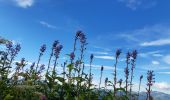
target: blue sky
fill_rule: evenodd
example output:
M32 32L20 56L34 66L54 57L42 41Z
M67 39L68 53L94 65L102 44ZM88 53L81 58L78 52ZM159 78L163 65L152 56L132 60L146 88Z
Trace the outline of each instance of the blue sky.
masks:
M139 76L142 75L146 76L147 70L154 70L155 74L156 82L153 90L160 90L163 92L170 94L170 79L168 79L170 76L170 50L169 52L170 44L170 1L168 0L106 0L108 1L100 0L32 0L0 0L0 36L8 39L13 40L17 43L21 43L22 49L16 60L24 57L30 62L37 61L39 47L43 44L47 44L47 51L43 58L41 63L47 63L50 47L54 40L59 40L64 47L61 53L59 63L67 59L65 55L69 53L73 48L73 41L76 30L81 30L85 32L87 36L89 45L88 43L86 54L85 57L87 68L88 68L89 59L87 59L91 53L94 53L95 57L93 65L94 78L94 82L98 83L100 71L99 73L100 65L104 65L104 76L113 79L111 74L113 71L114 58L114 54L117 48L122 49L122 54L120 58L120 62L118 68L118 79L123 78L124 80L124 75L123 71L125 67L125 60L124 60L126 52L135 49L139 51L135 73L134 81L135 85L134 90L136 90L138 84ZM146 77L143 79L142 90L145 90L146 84Z

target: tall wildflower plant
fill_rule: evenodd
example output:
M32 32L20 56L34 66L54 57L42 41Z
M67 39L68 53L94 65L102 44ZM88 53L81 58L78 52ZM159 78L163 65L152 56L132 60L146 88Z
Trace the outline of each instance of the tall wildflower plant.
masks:
M130 57L131 55L129 51L126 55L126 67L124 71L125 73L125 79L126 77L125 82L125 87L126 95L127 97L128 89L128 81L129 75L129 71Z
M89 75L88 79L89 77L88 84L88 89L90 89L91 85L92 77L91 68L92 70L91 66L92 68L92 64L94 56L95 55L91 54L90 59L90 64Z
M50 68L51 60L54 54L54 51L56 47L59 43L59 41L58 40L54 41L54 42L51 49L51 53L49 58L47 70L46 74L48 74L49 68Z
M105 67L101 66L101 71L100 76L99 87L99 91L101 87L100 88L101 84L102 78L104 68Z
M20 44L18 44L15 46L13 46L12 42L10 42L6 44L7 50L7 52L10 56L10 61L8 67L8 71L9 73L9 69L11 68L11 65L14 59L18 53L21 49L21 48Z
M114 95L113 93L114 97L116 95L116 91L117 77L117 69L118 59L121 53L121 50L119 49L118 48L115 55L116 61L114 65L114 74L113 72L114 78L114 85L113 83L114 91Z
M43 44L40 49L40 51L37 63L36 68L36 74L39 66L39 63L43 54L44 53L46 49L46 45L44 44Z
M133 83L132 85L133 79L134 75L133 77L135 67L136 65L137 51L135 49L133 52L132 50L131 58L132 56L131 63L131 71L130 84L130 100L131 98L132 91L132 87Z
M107 90L108 78L107 76L105 79L105 92Z
M141 74L139 82L138 94L138 98L139 100L139 96L141 84L143 78L143 74L142 76Z
M54 51L54 55L55 57L53 70L52 76L53 75L57 74L56 73L57 60L59 57L60 51L62 50L63 46L59 44L55 47Z
M154 71L150 70L147 72L147 84L148 88L146 88L147 94L147 100L153 100L152 96L151 95L151 90L152 92L151 87L155 82L155 80L154 75L155 77Z

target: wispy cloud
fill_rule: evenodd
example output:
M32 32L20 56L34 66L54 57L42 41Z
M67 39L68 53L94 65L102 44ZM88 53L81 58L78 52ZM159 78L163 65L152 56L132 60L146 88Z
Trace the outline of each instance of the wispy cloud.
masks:
M101 51L89 51L89 53L102 55L106 55L110 53L102 51Z
M168 64L170 64L170 55L167 55L163 57L163 61Z
M26 8L33 6L33 5L35 2L35 0L14 0L14 1L19 7Z
M152 51L140 53L139 54L140 57L144 57L144 58L152 56L156 57L160 57L164 56L160 53L163 51L158 50L156 51Z
M44 26L48 28L56 29L57 27L48 23L44 21L40 21L39 23Z
M141 5L142 1L143 0L118 0L118 1L126 4L126 6L134 10L139 6Z
M158 40L147 42L142 43L139 45L144 46L159 46L166 45L170 45L170 39L160 39Z
M116 59L112 56L94 56L95 58L108 60L113 60Z
M161 63L157 61L152 61L152 64L155 65L159 65Z
M144 8L150 8L156 5L157 4L156 1L150 0L116 0L118 1L125 4L126 6L127 7L133 10L135 10L140 7L142 6ZM146 1L148 2L145 2Z
M156 72L159 74L163 74L170 75L170 72Z
M109 66L103 65L105 71L106 70L113 70L115 68L113 66ZM100 70L102 65L91 65L93 69L96 69ZM90 65L89 64L85 64L85 66L89 67ZM117 68L117 70L121 70L123 69Z
M154 84L154 88L155 87L158 89L162 90L166 90L170 91L170 83L164 82L157 82Z

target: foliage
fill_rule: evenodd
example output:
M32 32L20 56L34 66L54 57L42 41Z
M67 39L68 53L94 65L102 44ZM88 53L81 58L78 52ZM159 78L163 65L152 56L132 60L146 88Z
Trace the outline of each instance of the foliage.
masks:
M125 78L126 86L122 87L123 80L121 79L117 82L117 69L118 59L122 51L119 49L117 49L115 56L116 61L114 65L113 76L113 80L109 80L106 76L105 81L105 86L101 88L101 82L103 75L104 66L101 66L101 70L99 88L97 88L93 83L92 65L94 57L93 53L90 56L90 62L89 73L84 73L85 67L84 55L86 50L87 41L86 35L81 31L77 31L75 37L73 47L73 51L66 55L69 57L69 61L65 61L61 66L63 69L63 73L57 73L58 59L61 51L63 47L57 39L52 45L47 67L47 70L45 70L45 65L40 63L43 56L46 51L46 46L45 44L40 47L39 53L38 60L30 64L23 58L19 61L16 62L15 60L21 48L19 44L14 45L13 43L9 41L4 39L0 39L1 45L6 45L6 50L0 52L0 100L86 100L84 99L93 100L128 100L132 97L137 95L131 93L132 89L132 82L134 69L136 64L135 65L137 55L137 51L135 49L132 53L128 52L126 59L127 66L125 68ZM148 81L148 86L151 86L150 84L153 84L152 77L153 75L151 70L148 74L148 80L150 79L152 81ZM130 85L128 81L130 71L128 66L131 64L131 70ZM113 87L113 91L108 89L108 85L109 86ZM79 55L75 55L76 50L80 50L78 54ZM130 86L130 93L128 89L129 84ZM78 49L78 42L80 46L80 49ZM119 87L115 85L119 83ZM150 87L148 91L151 92ZM140 83L141 85L141 78ZM53 61L54 58L54 63Z

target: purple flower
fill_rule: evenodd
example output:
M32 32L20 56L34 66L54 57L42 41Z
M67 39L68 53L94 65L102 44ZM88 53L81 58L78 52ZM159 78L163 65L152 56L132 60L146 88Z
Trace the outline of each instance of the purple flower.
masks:
M134 50L131 55L133 59L136 59L137 57L137 50Z
M17 53L18 52L22 49L21 48L20 44L17 44L15 49Z
M154 82L155 84L155 80L154 76L156 76L152 73L154 72L149 70L147 73L147 82L148 80L147 86L152 86L153 84Z
M25 61L25 58L22 58L21 60L21 64L24 65Z
M59 54L61 50L63 47L62 45L58 45L55 47L55 51L54 54L56 58L59 58Z
M87 43L86 42L86 35L85 34L81 32L79 36L80 42L83 44Z
M118 58L119 57L121 53L121 49L117 49L116 52L116 58Z
M77 68L80 63L80 61L78 59L75 63L75 67Z
M104 68L104 67L102 65L101 70L102 72Z
M40 49L41 54L42 53L45 52L46 48L46 46L47 45L43 44Z
M81 32L80 30L76 32L76 37L78 38L82 32L82 30Z
M40 98L40 100L46 100L46 96L45 95L41 95Z
M12 42L8 42L6 45L7 48L10 49L13 47L12 44Z
M59 43L59 41L57 39L55 42L54 40L53 47L54 49Z
M31 66L30 66L31 68L32 70L35 65L35 62L33 62Z
M40 67L40 69L41 71L45 69L45 65L43 63Z
M69 55L71 60L74 60L75 56L74 52L71 52L70 55Z
M142 80L143 76L142 74L140 77L140 80Z
M108 78L109 77L105 78L105 84L109 83L108 82Z
M129 75L129 70L127 66L124 71L126 75L127 79Z
M91 54L90 59L91 60L95 57L93 56L95 55Z

